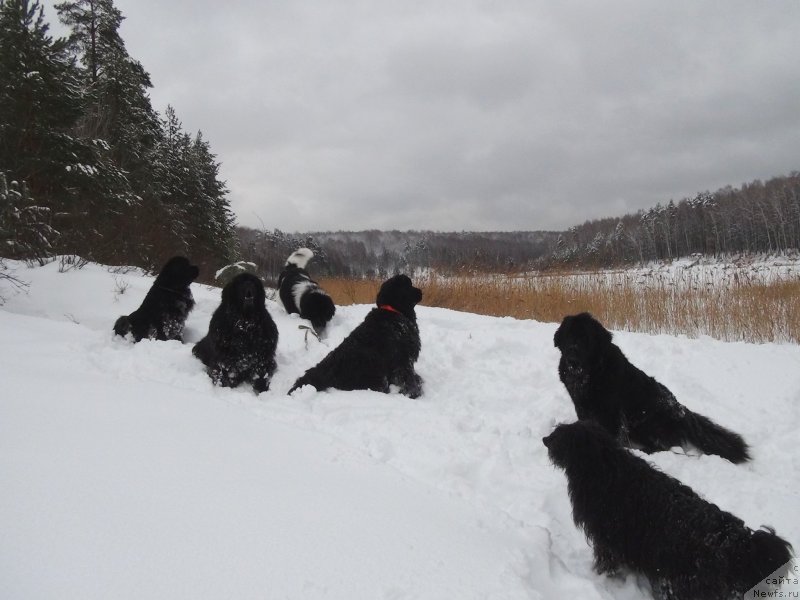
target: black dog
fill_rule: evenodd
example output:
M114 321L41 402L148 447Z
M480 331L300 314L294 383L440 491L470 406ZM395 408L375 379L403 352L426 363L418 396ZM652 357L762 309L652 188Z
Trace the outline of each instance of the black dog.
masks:
M318 364L310 369L296 381L289 393L308 383L320 391L330 388L345 390L366 389L388 393L392 384L399 386L400 392L412 398L420 396L422 392L422 380L413 367L419 355L421 344L414 306L422 300L422 291L414 286L407 275L397 275L383 283L377 296L377 307L371 310L360 325Z
M313 256L313 252L307 248L300 248L290 255L283 270L278 278L279 296L288 314L298 313L301 318L309 320L316 332L320 335L335 313L335 305L330 297L309 275L305 268L308 262Z
M718 425L706 417L693 412L680 404L666 387L630 363L622 352L612 341L612 334L588 313L565 317L554 336L554 344L561 352L559 375L573 401L578 418L595 420L624 445L634 445L649 453L677 446L686 447L690 445L707 454L716 454L736 464L749 460L748 448L741 436Z
M737 598L792 559L791 546L769 529L752 531L739 518L702 499L690 488L624 449L597 423L589 421L558 425L543 441L554 464L565 470L575 524L583 529L593 547L596 572L612 575L622 567L645 575L649 579L656 597L666 600L727 600Z
M129 315L119 317L114 326L114 333L121 336L131 335L136 343L144 338L163 340L181 340L187 316L195 304L189 285L199 274L198 267L190 264L188 258L177 256L170 259L161 270L139 308Z
M250 382L257 393L267 391L272 376L276 369L275 355L278 339L278 330L265 305L265 293L263 284L259 278L249 273L241 273L223 288L221 305L215 310L210 321L208 334L193 347L192 353L206 365L206 369L214 384L229 387L235 387L244 382Z

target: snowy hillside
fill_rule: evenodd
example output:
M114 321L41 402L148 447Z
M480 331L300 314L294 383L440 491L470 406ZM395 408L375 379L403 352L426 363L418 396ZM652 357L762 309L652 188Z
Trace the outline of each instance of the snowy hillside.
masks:
M550 466L541 440L556 422L575 420L573 407L557 375L558 354L551 341L557 324L493 318L424 307L417 309L423 347L417 369L426 382L424 397L414 401L397 394L300 390L291 398L284 392L362 320L370 306L339 307L324 345L304 337L299 321L270 300L267 307L279 326L278 369L268 393L214 388L187 343L144 341L135 345L110 335L114 319L137 308L153 279L134 272L115 274L97 264L60 274L56 263L32 270L13 262L16 276L30 283L27 293L0 286L0 382L0 596L5 600L48 598L89 600L162 598L421 599L650 598L647 585L634 579L613 580L593 574L591 549L572 523L564 475ZM743 434L752 447L753 462L738 467L717 457L661 453L648 459L754 527L766 524L800 548L800 474L797 424L800 420L800 346L754 345L619 332L615 339L631 361L666 384L684 404ZM193 284L197 305L187 324L187 342L199 341L219 300L219 290Z

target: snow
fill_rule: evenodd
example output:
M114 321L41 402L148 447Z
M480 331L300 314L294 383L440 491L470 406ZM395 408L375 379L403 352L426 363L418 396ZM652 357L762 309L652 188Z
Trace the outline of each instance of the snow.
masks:
M395 393L298 390L291 398L285 394L296 378L338 344L372 307L364 305L339 307L322 344L297 327L305 322L268 300L268 308L279 328L278 367L270 391L257 396L249 389L216 389L191 353L191 343L200 340L219 301L219 289L192 285L197 304L186 326L187 343L143 341L135 345L111 335L114 319L137 308L153 279L135 270L115 273L95 264L61 273L56 262L35 269L9 261L15 276L31 284L25 292L0 281L0 382L0 596L5 599L54 598L234 598L417 599L650 598L647 584L634 577L611 579L593 574L591 549L572 523L564 475L549 464L541 439L557 422L575 420L572 404L557 376L558 354L551 341L557 324L488 317L425 307L417 309L423 347L417 370L426 381L424 397L414 401ZM800 537L797 425L800 415L800 347L788 344L752 344L617 332L614 339L634 363L666 384L682 403L743 434L752 446L753 462L740 467L713 456L687 456L674 451L652 455L647 459L754 527L767 523L797 547Z

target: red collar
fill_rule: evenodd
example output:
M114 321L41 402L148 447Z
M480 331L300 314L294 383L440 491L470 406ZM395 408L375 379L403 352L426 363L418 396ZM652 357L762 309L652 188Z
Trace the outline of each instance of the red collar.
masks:
M387 304L377 306L380 307L378 308L399 314L403 314L401 312L396 309L392 306Z

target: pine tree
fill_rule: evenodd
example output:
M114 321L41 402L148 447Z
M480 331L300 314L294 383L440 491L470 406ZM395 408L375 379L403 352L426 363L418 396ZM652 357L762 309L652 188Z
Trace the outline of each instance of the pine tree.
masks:
M189 255L207 273L233 261L236 256L233 215L230 210L225 183L219 180L219 164L200 132L193 140L183 129L173 107L168 106L162 125L162 135L156 147L153 175L154 187L158 192L144 218L148 220L149 230L156 233L150 255L153 263L169 254L182 253Z
M50 225L50 210L46 207L39 206L30 196L26 187L13 180L9 186L4 173L0 173L0 249L0 255L10 258L33 259L43 264L53 253L54 242L59 235Z
M104 221L127 204L130 198L126 177L110 160L110 146L103 139L82 139L75 136L75 129L84 112L85 105L79 74L67 51L67 41L50 37L39 1L3 0L0 8L0 169L8 173L10 179L25 185L32 197L51 211L54 224L61 232L56 251L91 256L94 248L98 246Z
M139 62L130 57L119 34L119 28L124 18L111 0L78 0L56 4L60 20L72 29L69 41L70 47L84 67L84 84L87 91L89 107L82 123L83 136L105 139L110 145L115 163L125 171L135 191L140 194L146 193L153 151L161 132L158 116L152 107L147 90L152 87L150 76Z
M191 211L188 216L195 243L197 260L208 267L217 266L231 262L237 253L234 233L235 219L230 209L227 197L228 190L224 182L219 179L219 165L208 144L199 131L190 148L191 172L195 181L195 188L193 196L190 200Z
M79 0L62 2L56 6L61 22L70 27L69 47L83 67L82 80L87 99L87 109L78 127L78 132L84 137L105 139L110 147L110 155L115 165L124 171L134 197L132 203L121 211L109 224L109 235L117 241L106 253L105 259L117 262L148 263L151 230L137 226L149 226L149 218L141 219L141 211L151 209L161 194L154 182L153 173L157 146L162 136L161 123L151 104L148 92L152 85L149 75L138 61L131 58L119 33L119 29L124 18L111 0Z

